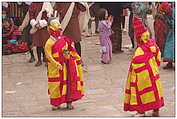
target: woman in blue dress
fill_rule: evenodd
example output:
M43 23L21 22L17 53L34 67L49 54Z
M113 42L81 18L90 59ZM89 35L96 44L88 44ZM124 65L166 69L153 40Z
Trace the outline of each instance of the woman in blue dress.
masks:
M167 65L163 68L165 69L169 69L173 68L173 64L175 61L175 42L174 40L175 36L174 32L175 26L175 11L171 6L169 3L165 2L164 1L161 5L161 11L164 13L165 17L167 26L168 24L168 29L166 39L164 50L163 59L164 62L168 62Z

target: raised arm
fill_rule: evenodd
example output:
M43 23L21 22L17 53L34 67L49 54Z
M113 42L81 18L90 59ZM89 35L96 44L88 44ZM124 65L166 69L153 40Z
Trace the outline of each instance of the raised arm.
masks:
M86 11L86 7L82 4L80 3L76 3L77 8L82 12Z

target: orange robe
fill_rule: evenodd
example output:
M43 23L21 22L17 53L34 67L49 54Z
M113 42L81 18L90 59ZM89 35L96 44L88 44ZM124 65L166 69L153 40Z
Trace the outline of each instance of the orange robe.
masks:
M161 85L159 71L158 66L160 66L161 54L159 49L156 44L154 40L149 40L147 43L140 46L136 49L135 54L133 58L129 69L128 78L126 84L125 92L124 105L124 110L127 111L131 111L144 112L150 110L159 108L163 106L164 105L164 101L162 87Z
M50 97L50 101L51 105L55 106L59 106L60 104L72 101L75 101L82 98L84 94L83 87L83 75L80 56L76 53L75 49L73 48L71 44L72 42L73 41L68 38L63 36L58 40L54 40L54 38L50 37L46 43L45 47L45 51L48 61L48 90ZM64 53L66 50L70 52L70 57L71 58L67 59ZM59 62L62 66L62 70L58 70L60 69L55 65Z

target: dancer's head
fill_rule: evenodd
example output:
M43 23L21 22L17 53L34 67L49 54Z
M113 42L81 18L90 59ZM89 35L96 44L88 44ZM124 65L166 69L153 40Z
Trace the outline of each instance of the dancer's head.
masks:
M50 19L49 17L48 23L48 27L49 27L53 30L62 30L61 25L57 18L53 17L51 17Z
M136 17L133 18L134 24L133 25L135 34L136 40L139 45L146 43L147 43L150 38L150 34L146 27L144 25L141 19Z
M50 18L48 21L48 29L47 27L49 35L53 36L54 37L59 37L61 34L62 29L61 26L60 22L55 18Z

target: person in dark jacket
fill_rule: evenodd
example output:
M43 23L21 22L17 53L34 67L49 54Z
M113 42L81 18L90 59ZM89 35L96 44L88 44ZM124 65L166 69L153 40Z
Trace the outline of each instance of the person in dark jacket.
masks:
M99 21L98 12L100 8L100 4L96 2L91 6L90 7L89 11L90 9L90 14L92 18L93 16L95 19L94 18L95 22L95 33L98 33L97 28L98 30L98 25ZM91 27L91 22L89 22L89 26Z
M86 11L85 5L84 7L82 4L78 3L76 3L74 7L72 15L70 20L64 32L63 31L63 35L64 35L70 38L74 41L74 45L78 54L79 54L80 57L81 55L81 43L80 45L81 37L81 32L79 26L79 21L78 17L80 12L82 12ZM54 10L58 10L57 11L60 15L60 23L63 20L67 12L67 11L71 4L70 2L62 2L64 3L57 2L54 7Z
M110 36L110 38L112 42L113 50L112 48L113 52L113 53L117 53L124 52L121 50L122 44L122 37L121 22L121 14L122 16L124 6L122 2L105 2L103 3L104 2L100 3L100 7L103 8L107 9L108 10L108 14L114 17L114 20L112 24L112 29L114 33Z
M30 24L29 19L25 19L29 8L29 5L25 3L21 3L23 4L23 12L25 15L23 18L21 25L19 26L19 30L21 30L23 34L23 37L22 37L24 41L28 42L27 43L30 55L30 58L28 62L31 63L35 61L35 58L34 53L32 47L33 42L32 39L32 35L30 34L30 30L32 27Z

